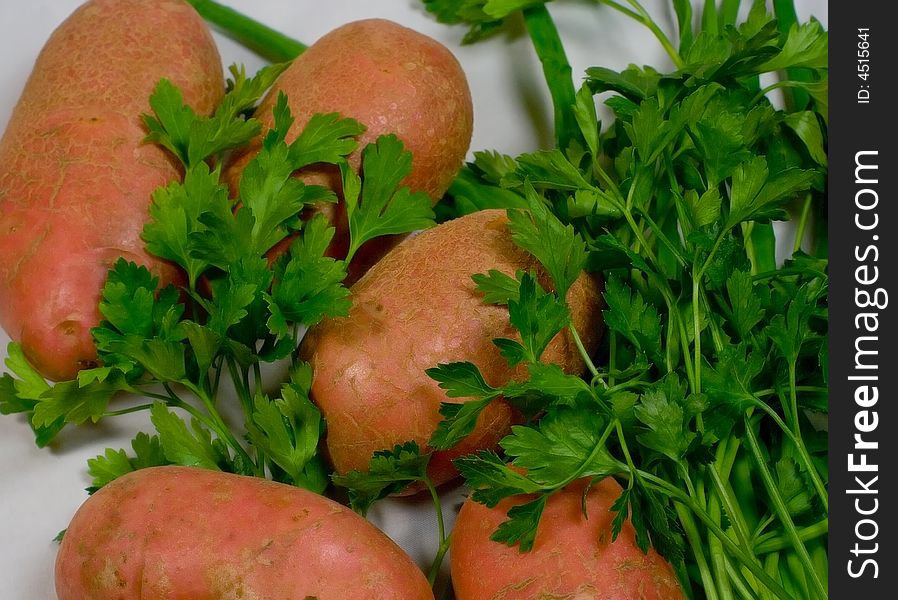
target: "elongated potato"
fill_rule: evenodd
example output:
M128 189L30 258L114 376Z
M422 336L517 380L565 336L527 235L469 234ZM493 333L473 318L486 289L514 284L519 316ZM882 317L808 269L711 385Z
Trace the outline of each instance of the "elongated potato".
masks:
M356 119L368 129L360 138L360 148L384 134L395 133L413 155L412 172L402 183L413 190L427 193L435 202L443 195L463 163L472 136L473 114L471 97L465 76L458 62L448 49L429 37L387 20L371 19L348 23L328 33L308 48L279 78L258 108L255 115L267 130L273 123L272 109L280 92L287 93L290 108L296 119L287 137L291 142L314 114L335 112ZM342 206L325 205L320 207L338 229L330 254L343 259L348 246L348 231ZM398 240L392 237L370 242L353 262L353 277L362 273ZM302 172L303 180L340 191L339 171L321 167ZM245 165L259 152L260 139L236 157L225 174L234 190ZM360 162L360 150L349 156L349 163L358 170Z
M681 600L685 597L671 566L652 548L646 555L636 546L634 527L627 520L617 540L612 543L612 522L614 515L609 509L621 492L621 486L610 477L592 486L583 500L589 478L583 478L550 496L542 515L532 550L523 554L518 548L492 541L490 537L506 518L508 509L532 499L524 496L508 498L491 509L470 499L464 503L453 528L450 555L452 581L457 600L532 600L554 598L617 600Z
M276 599L361 600L434 600L425 577L411 559L375 526L342 505L308 491L261 479L185 467L159 467L132 472L103 487L84 503L70 523L59 550L56 565L56 589L59 600L175 600Z
M313 365L315 374L311 394L327 421L326 450L337 472L366 469L373 453L413 439L424 449L439 420L440 402L461 402L466 399L450 399L424 371L441 363L469 360L479 366L487 382L495 387L526 374L522 366L512 371L491 340L518 337L509 323L507 307L485 304L470 276L494 269L513 275L518 270L537 269L537 260L512 242L504 210L487 210L450 221L401 242L352 287L353 306L348 317L324 321L309 332L300 351ZM510 406L498 399L483 412L474 431L453 450L434 453L429 472L436 484L448 481L457 473L449 460L461 454L494 446L509 430L513 417ZM594 350L601 333L599 281L583 274L568 293L573 319L587 349ZM571 373L581 373L585 365L567 330L553 340L543 358Z
M56 29L41 52L0 143L0 324L46 377L59 380L73 377L79 368L95 365L96 357L89 330L99 322L98 299L108 268L119 256L147 265L166 282L177 276L174 268L145 254L140 237L153 190L180 176L178 167L159 147L141 143L145 134L139 114L149 111L148 99L157 81L166 76L182 89L185 101L201 113L212 112L224 89L220 57L208 29L190 5L180 0L89 0Z

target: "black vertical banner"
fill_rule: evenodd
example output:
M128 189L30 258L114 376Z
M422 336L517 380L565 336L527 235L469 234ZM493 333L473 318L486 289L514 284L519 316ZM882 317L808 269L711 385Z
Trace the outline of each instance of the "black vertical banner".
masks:
M898 255L893 241L898 230L896 140L896 93L893 70L898 54L898 34L887 14L892 12L893 3L868 1L831 1L829 22L830 100L829 145L830 334L829 371L830 403L830 468L829 585L831 598L885 599L898 597L898 535L894 528L898 466L898 374L896 312L898 304Z

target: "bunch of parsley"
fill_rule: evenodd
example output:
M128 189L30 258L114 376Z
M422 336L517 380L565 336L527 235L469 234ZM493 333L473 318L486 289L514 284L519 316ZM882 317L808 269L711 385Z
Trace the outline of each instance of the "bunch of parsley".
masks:
M356 137L365 130L359 122L332 114L316 114L292 143L285 142L293 120L283 93L273 109L274 128L264 133L258 154L244 169L235 198L220 178L229 151L248 143L262 133L259 121L246 117L287 64L266 67L249 80L243 70L232 66L228 92L213 116L200 116L183 103L181 93L166 79L158 84L149 102L154 113L144 116L148 143L160 144L182 163L185 178L155 191L143 237L148 251L181 267L185 281L159 289L159 281L146 267L120 260L110 270L99 307L103 320L92 332L102 367L79 371L77 379L50 385L27 363L19 345L9 345L7 365L12 372L0 378L0 412L28 414L39 446L47 445L65 426L148 409L156 434L139 433L132 443L133 453L112 449L88 462L93 490L130 471L155 465L178 464L265 477L322 492L329 484L328 471L317 449L324 422L309 398L312 368L295 356L302 331L328 316L346 315L350 306L349 292L343 283L349 261L364 242L381 235L403 233L432 226L434 217L429 197L398 185L411 170L411 155L394 135L382 136L362 150L361 174L349 167L345 157L358 148ZM306 184L292 174L311 164L339 168L351 239L348 255L339 260L326 255L335 231L321 214L303 219L304 208L338 200L333 190ZM275 362L289 364L287 382L273 388L264 381L262 365ZM121 392L145 402L114 409L110 404ZM239 401L238 418L222 398L233 397ZM290 250L276 257L269 251L287 242Z
M528 502L512 509L492 539L529 551L547 498L577 478L618 477L625 489L613 506L615 536L629 517L643 551L652 546L673 563L690 596L710 598L826 598L827 553L826 370L827 292L825 223L827 38L818 21L797 24L791 2L776 2L774 16L758 1L739 22L739 2L706 2L696 30L690 2L674 1L680 40L672 43L639 2L600 1L648 26L668 52L676 70L668 73L633 65L621 72L591 67L580 90L575 89L558 32L543 1L424 0L440 21L471 25L465 41L482 39L520 12L544 68L555 109L556 148L513 157L481 151L454 184L438 211L442 219L485 208L507 207L514 241L541 261L555 288L542 290L534 273L474 275L485 302L505 304L521 340L494 340L509 365L526 364L530 378L498 388L488 386L474 362L441 364L427 372L452 397L468 398L465 404L443 404L443 420L429 445L449 449L471 431L482 408L501 396L516 405L528 418L500 442L501 453L487 451L455 460L476 500L492 507L508 495L533 494ZM565 293L582 270L603 274L606 339L600 356L591 357L580 347L589 372L584 380L540 360L547 343L564 328L575 334ZM340 478L358 509L425 476L426 454L408 443L376 455L370 472ZM791 257L777 265L776 238L789 234L773 224L795 214ZM598 123L594 96L604 93L616 119L607 128ZM785 106L777 109L769 98L774 90L785 89ZM764 74L777 74L770 86L760 87Z

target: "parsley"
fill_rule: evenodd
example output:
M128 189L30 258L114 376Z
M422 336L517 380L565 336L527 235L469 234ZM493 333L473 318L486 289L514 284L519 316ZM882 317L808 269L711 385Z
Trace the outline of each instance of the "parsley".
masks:
M544 66L555 112L556 148L511 157L480 151L437 210L443 217L483 206L506 206L515 243L538 258L556 291L544 291L530 274L481 273L473 277L486 302L504 304L522 341L496 340L510 364L526 365L528 377L496 389L481 384L473 361L440 366L427 372L454 396L467 395L467 403L443 405L443 420L433 440L441 449L462 438L484 406L501 395L532 418L500 442L503 453L483 452L455 460L477 500L492 507L509 495L533 494L513 510L492 539L529 549L547 496L577 477L617 477L625 487L614 506L613 535L630 519L640 548L653 546L673 563L683 583L696 597L727 598L738 595L786 597L800 580L805 598L825 598L825 561L810 555L827 529L825 450L807 412L824 412L827 299L825 237L808 256L798 251L780 268L775 258L776 234L769 221L796 213L799 236L810 218L825 220L827 37L818 22L795 23L793 10L778 10L775 18L759 0L743 19L735 2L707 3L693 15L694 3L673 1L679 34L671 40L638 1L600 3L647 26L676 66L670 73L635 65L619 71L598 66L587 69L585 84L577 92L544 3L423 0L441 22L468 24L468 43L499 29L512 10L521 11L535 50ZM539 361L544 342L569 324L565 292L584 269L603 274L607 336L598 357L583 356L592 377L583 380ZM606 127L598 121L593 102L600 92L616 118ZM785 108L775 108L766 95L779 87L787 91ZM760 90L759 75L778 72L776 82Z
M434 223L429 199L399 185L411 170L411 156L396 136L383 136L363 150L361 177L347 168L346 157L356 150L363 125L334 113L314 115L292 143L285 140L294 119L282 93L273 108L274 126L265 133L250 113L285 65L273 65L248 78L242 68L232 67L227 93L213 116L198 115L169 81L160 81L150 100L152 114L144 115L148 142L159 144L184 165L184 179L155 190L143 236L148 251L181 267L187 276L184 287L159 287L159 280L147 268L119 259L110 270L98 305L103 319L92 331L102 366L80 372L77 379L49 385L29 366L18 345L10 344L7 363L12 373L0 378L0 408L5 413L28 413L39 446L47 444L64 427L143 410L149 411L156 435L139 434L132 443L133 455L112 448L88 462L93 491L131 470L164 464L180 464L264 477L322 492L329 484L328 471L317 445L325 427L320 413L308 398L312 375L310 366L298 360L296 346L304 328L349 311L349 291L343 284L351 254L364 242L380 235L405 233ZM304 183L293 175L298 169L322 162L343 170L352 244L348 257L327 256L335 231L321 215L304 220L301 216L306 205L337 201L334 191ZM232 198L220 175L226 152L261 136L261 149L242 174L237 197ZM229 378L245 417L241 428L235 428L223 415L217 398L224 378ZM276 393L268 393L263 380L263 364L289 359L290 378ZM142 395L151 401L116 409L113 404L122 393ZM268 259L271 249L289 243L288 251L276 259Z

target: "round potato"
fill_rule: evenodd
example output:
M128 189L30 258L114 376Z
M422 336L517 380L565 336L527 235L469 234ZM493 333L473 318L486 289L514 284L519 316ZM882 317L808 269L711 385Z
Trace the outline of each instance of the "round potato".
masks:
M492 339L517 337L504 306L485 304L470 276L494 269L513 275L519 270L539 269L535 258L512 242L504 210L487 210L449 221L401 242L352 287L353 306L348 317L327 320L312 328L302 343L301 354L313 364L315 374L311 394L327 422L326 451L338 473L367 469L373 453L412 440L424 449L442 417L439 412L441 402L464 402L464 398L450 398L424 371L441 363L469 361L479 366L488 384L498 386L526 375L524 368L510 369ZM457 475L450 459L476 450L493 447L509 430L515 416L509 404L497 399L483 411L474 431L452 450L435 452L430 462L430 476L437 485ZM588 350L594 350L601 335L600 281L584 273L570 289L568 297L573 320ZM553 339L542 359L558 364L569 373L582 373L585 364L567 330Z
M652 549L646 555L636 546L634 527L627 521L617 539L612 542L612 522L614 515L609 509L621 492L621 486L610 476L591 486L587 492L589 478L580 479L550 496L543 511L532 550L526 552L489 539L506 517L509 509L533 499L526 496L507 498L491 509L470 499L464 503L453 528L450 552L451 575L457 600L531 600L557 598L584 600L681 600L685 597L671 566Z
M108 269L120 256L148 266L166 283L177 277L176 268L145 253L140 237L154 190L181 176L178 167L160 147L142 143L146 133L139 115L149 111L148 99L158 80L166 76L182 90L185 101L201 113L210 113L222 97L224 86L220 57L207 27L189 4L181 0L90 0L77 9L52 35L41 52L0 143L0 324L42 374L51 379L71 379L80 368L95 366L97 356L89 330L100 322L98 303Z
M349 509L313 492L261 479L187 467L158 467L132 472L105 486L88 499L76 513L62 540L56 564L56 588L59 600L135 600L149 598L160 600L290 599L347 600L434 600L426 578L409 557L379 529Z
M361 148L384 134L395 133L413 155L411 174L402 182L413 191L426 192L435 203L444 193L462 165L471 140L473 121L472 101L467 81L459 63L448 49L428 36L385 19L369 19L348 23L328 33L308 48L279 78L258 108L255 116L263 123L263 130L273 125L272 110L281 91L285 93L295 120L287 137L288 142L296 138L314 114L336 112L360 121L368 129L359 138L360 148L347 158L355 169L360 168ZM370 241L356 256L350 276L355 279L399 240L395 237ZM344 258L348 246L348 230L342 205L320 206L337 230L330 252L333 257ZM260 139L236 156L224 175L235 191L244 168L259 151ZM340 193L339 170L323 167L306 169L301 175L305 181L326 186Z

